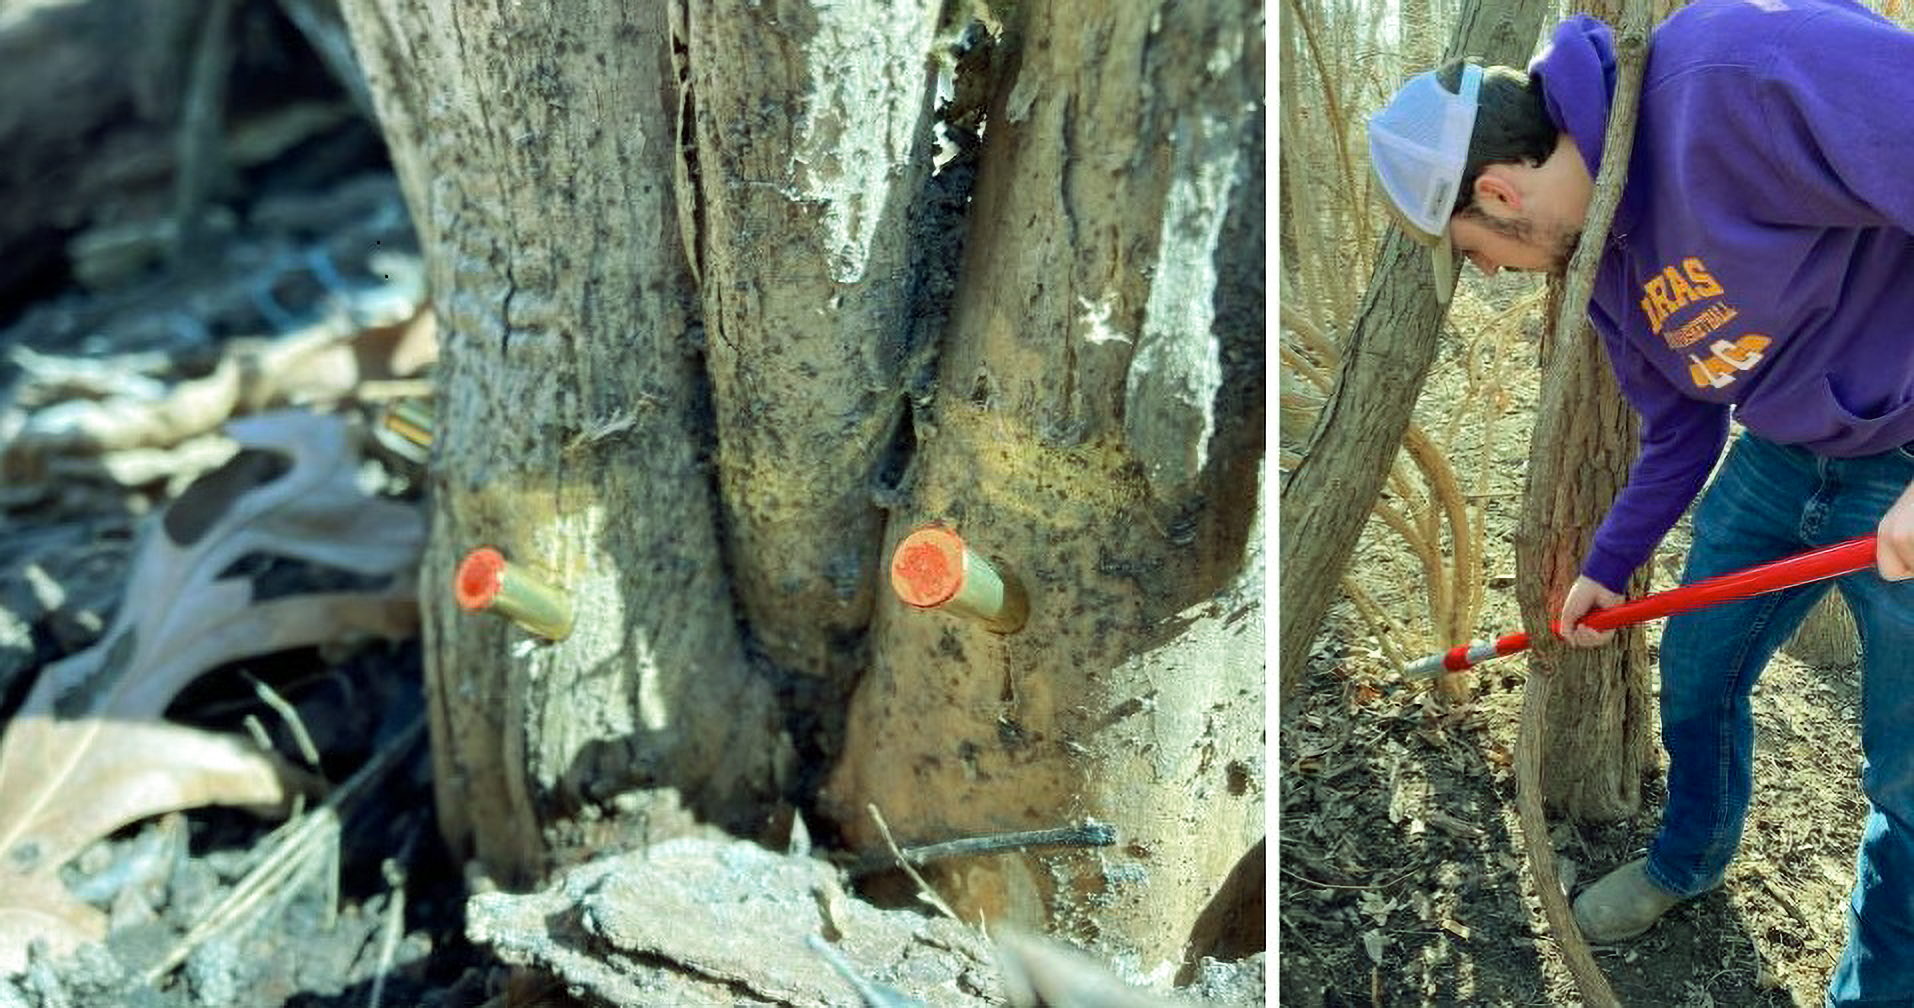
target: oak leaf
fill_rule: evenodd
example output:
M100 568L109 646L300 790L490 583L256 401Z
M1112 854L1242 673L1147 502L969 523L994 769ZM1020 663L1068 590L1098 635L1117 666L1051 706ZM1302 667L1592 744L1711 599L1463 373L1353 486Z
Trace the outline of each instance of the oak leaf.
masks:
M412 634L418 617L411 576L424 538L424 521L415 506L365 495L355 480L358 456L343 419L285 411L235 420L227 429L242 448L228 463L199 480L144 527L119 611L97 645L46 666L0 741L0 975L21 969L36 920L57 949L76 935L100 938L104 921L61 891L54 872L89 844L126 824L164 812L210 804L241 805L268 811L284 805L299 776L250 743L165 722L160 718L175 694L201 674L235 659L368 635L397 639ZM298 594L260 601L248 576L232 573L237 561L259 555L289 558L389 582L381 589Z

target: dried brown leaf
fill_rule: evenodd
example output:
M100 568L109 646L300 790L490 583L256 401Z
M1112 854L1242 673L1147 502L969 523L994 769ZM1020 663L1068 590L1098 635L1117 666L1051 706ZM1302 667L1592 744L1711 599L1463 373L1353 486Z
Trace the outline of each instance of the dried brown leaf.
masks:
M169 446L211 431L232 414L240 396L242 367L230 356L205 377L182 382L153 398L126 393L102 400L71 400L44 407L26 417L21 428L6 447L9 454L22 457L80 453L90 454L132 448Z
M436 359L436 334L428 304L396 324L359 328L342 315L269 339L235 340L211 374L169 386L137 375L104 373L100 361L46 356L16 349L15 358L26 372L25 389L15 396L16 410L25 405L27 412L0 417L0 452L16 479L44 479L47 458L169 447L211 432L234 415L289 405L329 405L350 397L361 383L415 374Z
M9 726L8 747L16 752L79 753L67 776L84 788L77 794L38 788L39 806L21 810L24 827L13 834L5 865L0 867L0 889L10 889L19 875L45 875L95 840L125 825L153 815L212 804L248 807L268 814L282 811L289 798L287 782L300 777L274 757L243 739L156 720L134 721L57 720L41 716L17 719Z
M429 303L422 303L413 315L396 323L345 331L336 325L319 327L262 345L250 362L250 378L240 398L248 408L259 409L271 405L326 403L342 400L363 383L384 381L415 375L437 360L436 324Z
M416 603L407 577L422 543L425 523L414 507L365 495L356 483L357 456L339 417L277 412L236 421L228 428L243 450L225 466L197 482L145 528L134 558L125 599L99 644L46 667L0 743L0 891L10 891L26 877L47 877L88 843L124 824L158 813L212 803L275 807L284 800L285 774L269 756L229 740L165 724L159 718L177 691L210 668L238 658L365 635L399 637L416 626ZM226 575L238 559L255 554L289 557L365 575L391 577L391 587L378 591L294 595L256 603L249 579Z

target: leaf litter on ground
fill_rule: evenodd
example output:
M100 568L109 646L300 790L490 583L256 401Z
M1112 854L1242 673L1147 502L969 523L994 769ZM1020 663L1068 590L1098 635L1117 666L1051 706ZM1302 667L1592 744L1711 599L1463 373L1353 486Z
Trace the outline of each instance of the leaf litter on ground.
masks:
M294 410L242 417L227 426L241 451L144 524L119 610L97 645L46 666L0 738L0 976L25 968L29 943L40 941L56 954L104 936L104 918L58 885L57 869L89 844L129 823L168 811L216 803L283 812L291 796L312 783L273 754L240 739L165 722L167 702L203 673L239 658L353 638L410 636L416 625L416 598L409 573L423 544L424 520L414 505L368 495L357 483L358 451L344 418ZM375 586L258 599L251 579L230 574L234 564L255 554L294 559L366 578Z

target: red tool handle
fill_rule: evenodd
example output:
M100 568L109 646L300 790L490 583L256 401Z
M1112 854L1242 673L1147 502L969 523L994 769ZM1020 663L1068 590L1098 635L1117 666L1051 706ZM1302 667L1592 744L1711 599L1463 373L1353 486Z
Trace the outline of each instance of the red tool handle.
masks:
M1727 573L1589 613L1580 624L1600 631L1793 587L1871 567L1875 561L1875 537L1870 534L1741 571ZM1406 678L1429 678L1441 671L1460 671L1490 659L1525 650L1530 642L1527 632L1515 632L1490 643L1460 647L1413 662L1403 671Z

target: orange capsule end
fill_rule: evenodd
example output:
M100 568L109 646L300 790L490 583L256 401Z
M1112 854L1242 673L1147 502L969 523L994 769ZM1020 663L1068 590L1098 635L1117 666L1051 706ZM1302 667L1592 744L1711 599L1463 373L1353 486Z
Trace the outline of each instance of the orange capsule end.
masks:
M502 555L492 547L480 547L470 552L462 562L456 574L455 592L458 604L468 610L484 609L492 605L501 591L506 563Z
M894 592L904 603L921 608L932 608L950 601L962 589L964 581L964 541L953 532L939 526L928 526L914 531L902 541L894 551L891 566L891 581Z

